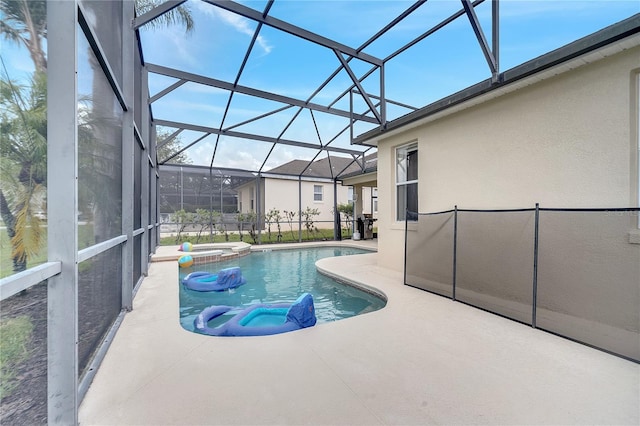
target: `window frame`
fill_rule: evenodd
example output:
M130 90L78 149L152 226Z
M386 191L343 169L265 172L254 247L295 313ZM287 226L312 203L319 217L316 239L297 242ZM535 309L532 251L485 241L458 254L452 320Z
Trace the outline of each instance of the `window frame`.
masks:
M322 185L318 185L314 184L313 187L313 196L314 202L323 202L324 200L324 186ZM320 191L318 192L316 191L319 187ZM319 194L320 199L316 199Z
M372 189L372 203L373 201L372 213L377 214L378 212L378 191L377 187L373 188Z
M415 153L416 160L418 159L418 141L412 141L412 142L401 145L395 148L395 200L394 204L395 208L395 221L398 222L405 222L403 221L413 222L417 221L417 218L406 218L406 207L408 199L408 192L405 192L405 208L400 214L399 203L400 188L406 189L411 185L415 185L416 201L415 199L416 207L418 202L418 186L419 182L418 173L419 163L417 160L416 162L415 179L409 179L409 167L405 166L404 177L400 172L401 164L405 164L410 157L409 153Z

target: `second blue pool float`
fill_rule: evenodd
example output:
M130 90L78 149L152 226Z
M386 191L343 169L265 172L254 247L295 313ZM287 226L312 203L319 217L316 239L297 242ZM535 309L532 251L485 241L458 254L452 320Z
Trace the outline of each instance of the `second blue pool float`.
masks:
M254 336L278 334L313 326L316 324L315 310L312 295L304 292L293 304L288 303L272 304L257 304L241 310L228 321L217 327L209 327L208 322L220 316L237 308L229 306L214 305L203 310L194 321L195 330L200 333L215 336Z
M242 273L239 267L231 267L220 270L217 274L215 274L208 272L193 272L187 275L182 281L183 285L187 288L196 291L204 292L209 291L224 291L224 290L236 288L246 283L246 279L242 275Z

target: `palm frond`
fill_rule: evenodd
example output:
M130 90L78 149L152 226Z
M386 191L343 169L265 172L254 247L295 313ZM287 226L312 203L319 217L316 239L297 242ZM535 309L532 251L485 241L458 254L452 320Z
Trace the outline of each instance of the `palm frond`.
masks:
M16 28L10 26L7 21L2 20L0 23L0 33L8 40L16 43L21 40L21 32Z
M46 140L47 126L46 103L46 75L35 72L30 86L21 86L7 79L0 79L0 105L2 109L0 113L2 134L0 138L0 152L2 156L18 163L28 166L27 173L33 175L27 180L32 180L37 183L42 183L46 176L46 163L47 147Z
M27 188L19 194L18 202L20 206L15 215L15 235L11 238L12 252L12 258L22 262L32 257L37 255L43 246L44 234L42 226L42 221L36 216L32 203L36 193L44 190L41 185L36 185L31 188Z
M194 21L189 6L185 4L183 4L156 18L145 25L153 29L157 29L174 25L178 25L184 27L186 33L188 34L192 32L194 28ZM136 10L136 14L139 16L149 11L162 4L163 0L136 0L135 4Z

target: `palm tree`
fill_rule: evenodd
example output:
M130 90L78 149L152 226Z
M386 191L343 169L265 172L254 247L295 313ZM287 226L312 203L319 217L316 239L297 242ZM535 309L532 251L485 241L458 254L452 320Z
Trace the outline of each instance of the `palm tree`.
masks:
M27 259L37 253L41 247L44 233L41 228L41 220L37 214L42 208L46 192L46 78L43 73L35 72L30 86L21 86L7 79L0 79L0 156L2 163L0 179L2 186L0 190L0 214L5 224L12 248L11 255L14 273L26 269Z
M23 46L27 49L35 67L29 86L21 85L11 80L3 61L3 74L0 84L0 103L2 110L0 117L0 157L2 161L0 180L2 184L0 191L0 215L5 225L11 244L11 255L13 272L19 272L27 268L27 259L35 255L41 248L45 232L41 226L41 220L37 214L42 207L46 194L46 75L47 62L43 46L46 35L46 0L0 0L0 12L2 16L0 23L0 32L5 39Z
M43 41L46 37L46 0L0 0L0 12L2 12L3 18L0 22L0 31L3 37L18 44L23 44L27 49L34 63L37 72L46 72L47 63L45 53L43 49Z
M25 46L36 68L29 89L12 82L3 62L4 74L1 87L1 148L2 168L0 195L0 215L5 224L12 246L13 271L19 272L27 268L27 259L40 248L44 233L35 214L34 206L37 200L44 200L46 180L46 79L47 61L43 46L47 36L46 25L46 0L0 0L0 33L6 40ZM187 6L181 5L148 24L155 28L176 24L183 25L187 33L193 29L193 20ZM136 0L136 11L139 15L161 4L163 0ZM94 87L93 96L97 100L109 98L100 94L106 93L107 87ZM101 104L94 105L94 116L100 116ZM98 19L98 25L109 24ZM99 198L99 191L98 187L95 195ZM104 104L105 111L110 106Z
M189 7L185 4L181 4L181 5L160 16L147 24L152 28L158 28L167 27L173 25L179 25L184 27L186 33L191 33L194 27L194 22ZM162 4L165 0L135 0L136 14L139 16L149 11Z
M47 63L46 56L43 47L43 41L46 37L46 0L0 0L0 11L3 15L0 21L0 33L8 40L25 46L29 52L37 71L46 73ZM183 4L152 21L148 25L157 28L164 27L176 24L184 27L187 33L192 31L194 27L194 22L188 6ZM136 15L141 15L162 4L164 0L135 0Z

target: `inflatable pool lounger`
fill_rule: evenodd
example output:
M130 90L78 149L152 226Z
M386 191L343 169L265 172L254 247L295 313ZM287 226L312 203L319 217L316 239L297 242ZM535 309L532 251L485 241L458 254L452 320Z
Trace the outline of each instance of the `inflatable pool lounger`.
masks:
M217 274L199 271L188 274L182 281L183 285L188 289L201 292L214 291L223 291L229 289L236 288L246 283L246 279L242 275L242 273L239 267L231 267L220 270Z
M278 334L313 326L316 324L315 310L312 295L304 292L293 304L257 304L242 310L225 323L215 328L207 326L209 321L235 309L234 307L218 305L211 306L203 310L194 321L196 331L203 334L215 336L254 336Z

